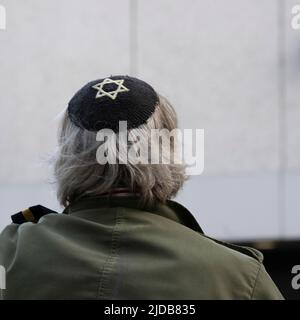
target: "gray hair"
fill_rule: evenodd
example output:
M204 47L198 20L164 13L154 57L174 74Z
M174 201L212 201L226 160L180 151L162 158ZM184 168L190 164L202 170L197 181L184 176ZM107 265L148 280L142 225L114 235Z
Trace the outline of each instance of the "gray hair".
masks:
M96 153L98 148L101 143L95 139L98 132L92 132L78 127L71 122L66 111L65 112L59 130L58 145L57 151L54 157L54 172L55 182L57 186L57 196L61 205L65 206L84 196L94 196L109 192L115 188L122 186L134 193L138 193L142 202L152 203L156 201L164 203L168 199L174 197L182 186L186 178L184 165L171 163L169 164L134 164L129 161L125 164L119 163L113 164L107 163L103 165L99 164L96 158ZM151 129L167 129L170 131L177 128L177 118L176 113L167 99L159 95L159 101L154 112L145 124L141 125L138 129L144 136L148 136ZM170 152L175 153L174 143L172 143Z

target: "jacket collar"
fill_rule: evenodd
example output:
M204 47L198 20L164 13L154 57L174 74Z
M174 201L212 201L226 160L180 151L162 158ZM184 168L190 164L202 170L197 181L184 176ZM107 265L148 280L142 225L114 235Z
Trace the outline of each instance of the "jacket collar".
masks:
M122 195L96 196L82 198L74 202L65 208L62 214L68 214L73 215L80 216L84 218L84 213L86 210L99 208L102 207L122 207L139 209L145 211L165 217L183 225L199 233L203 234L202 230L195 218L184 206L180 204L175 201L169 200L164 204L157 203L150 205L142 204L138 196L139 195L131 195L126 194Z

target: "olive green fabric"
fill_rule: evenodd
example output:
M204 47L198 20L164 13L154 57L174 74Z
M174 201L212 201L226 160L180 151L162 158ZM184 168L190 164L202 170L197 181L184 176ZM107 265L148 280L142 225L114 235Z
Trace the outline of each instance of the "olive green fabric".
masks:
M284 299L262 265L263 255L255 249L235 246L212 239L204 235L200 227L190 212L178 203L170 200L166 205L142 206L137 197L94 197L83 199L66 208L63 214L47 214L36 225L30 222L20 225L12 224L6 227L0 236L0 264L7 269L7 287L3 295L4 299Z

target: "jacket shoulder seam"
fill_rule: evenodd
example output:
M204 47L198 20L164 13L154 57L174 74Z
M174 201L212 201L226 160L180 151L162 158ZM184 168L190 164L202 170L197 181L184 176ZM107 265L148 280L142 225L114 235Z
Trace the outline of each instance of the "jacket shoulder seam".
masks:
M258 280L259 275L261 271L262 267L263 264L261 263L260 262L259 267L257 273L255 277L255 278L251 294L250 299L251 300L253 300L254 294Z

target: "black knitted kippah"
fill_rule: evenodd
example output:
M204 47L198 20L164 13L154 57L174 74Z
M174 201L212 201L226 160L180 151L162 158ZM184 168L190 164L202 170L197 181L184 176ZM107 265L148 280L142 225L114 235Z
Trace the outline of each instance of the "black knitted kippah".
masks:
M110 77L97 80L88 83L75 94L68 104L68 113L71 120L75 125L90 131L97 131L106 128L112 129L117 133L119 126L119 121L127 121L127 129L135 128L145 123L154 111L159 99L157 94L153 88L145 82L136 78L125 76L112 76Z

